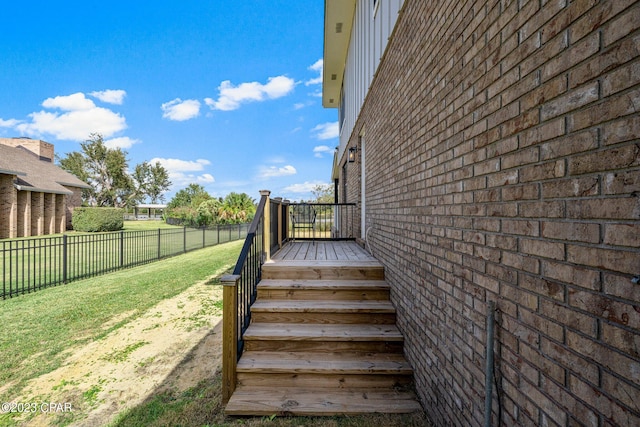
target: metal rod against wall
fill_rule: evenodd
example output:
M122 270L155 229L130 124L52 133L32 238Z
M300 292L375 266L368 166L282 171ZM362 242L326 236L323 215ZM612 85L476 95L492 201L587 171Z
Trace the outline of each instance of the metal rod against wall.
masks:
M494 363L494 340L495 306L495 302L491 301L488 303L487 314L487 332L486 355L485 380L485 420L484 427L491 427L492 404L493 390L493 375L494 371L493 367Z

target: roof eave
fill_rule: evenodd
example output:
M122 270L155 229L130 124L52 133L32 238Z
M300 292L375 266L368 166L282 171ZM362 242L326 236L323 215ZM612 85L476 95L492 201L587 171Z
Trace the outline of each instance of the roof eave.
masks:
M340 93L342 85L347 54L355 12L356 0L325 0L324 45L323 70L323 84L322 103L325 108L338 108L340 105Z

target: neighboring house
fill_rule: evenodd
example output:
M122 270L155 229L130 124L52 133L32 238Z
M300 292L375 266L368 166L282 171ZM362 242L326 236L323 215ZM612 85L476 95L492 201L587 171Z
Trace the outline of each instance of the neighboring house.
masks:
M44 141L25 138L0 138L0 239L22 237L37 236L64 232L71 227L72 212L74 207L82 205L82 189L91 187L75 176L54 165L54 146Z
M481 426L484 414L488 303L496 302L495 370L497 389L493 391L493 422L505 425L640 425L640 52L640 1L593 1L325 0L325 34L323 106L339 109L340 141L333 173L340 202L357 202L356 228L363 244L384 264L405 342L406 355L414 367L416 390L435 425Z

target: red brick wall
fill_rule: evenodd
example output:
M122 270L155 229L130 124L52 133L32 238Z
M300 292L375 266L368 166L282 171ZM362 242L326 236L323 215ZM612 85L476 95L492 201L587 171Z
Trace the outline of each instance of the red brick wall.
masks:
M17 191L13 185L13 181L16 177L12 175L0 174L0 239L7 238L13 238L17 237Z
M44 193L38 192L32 192L31 195L32 199L31 206L31 236L40 236L45 234L45 225L44 221L45 217L44 202Z
M496 367L498 386L493 405L494 423L499 417L504 425L640 425L640 285L631 282L640 269L640 1L499 0L407 0L351 138L352 146L363 130L367 139L367 224L372 227L368 240L375 256L384 262L406 341L406 351L415 369L417 390L435 425L482 425L484 407L485 319L488 300L497 302ZM359 200L354 167L349 173L350 202Z

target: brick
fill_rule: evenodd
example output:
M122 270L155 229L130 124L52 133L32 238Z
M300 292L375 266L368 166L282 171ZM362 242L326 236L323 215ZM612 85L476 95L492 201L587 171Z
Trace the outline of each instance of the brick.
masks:
M635 333L635 330L623 329L617 325L613 325L606 322L602 322L601 331L601 338L604 343L622 352L635 359L640 359L640 334Z
M545 299L541 299L539 309L540 314L561 324L565 327L595 338L597 335L598 328L596 319L591 315L580 312L574 308L565 305L558 302Z
M593 82L572 90L565 94L548 102L541 106L540 112L541 120L545 121L584 106L599 99L599 82Z
M617 144L621 142L631 141L637 138L640 133L640 115L633 115L635 116L624 117L603 125L602 130L602 141L604 145L610 145ZM638 42L640 46L640 36Z
M523 150L519 150L512 154L507 155L502 157L500 168L504 170L529 164L539 162L539 151L538 147L534 147L527 149Z
M640 306L635 306L621 302L615 300L606 295L575 288L569 289L569 301L570 305L593 314L597 316L622 325L637 329L640 325L640 312L635 310L640 310Z
M501 263L504 265L516 268L516 269L524 271L535 274L538 274L540 270L540 260L526 256L521 255L516 253L503 252Z
M559 178L565 176L565 162L561 160L553 162L548 162L536 165L524 167L520 170L520 182L522 183L532 181L540 181L548 179Z
M529 184L502 188L501 193L501 197L503 201L524 200L528 200L539 199L540 195L540 185L533 183L535 184Z
M539 222L535 221L525 220L502 220L502 232L508 234L514 234L518 235L533 236L535 237L539 236Z
M551 160L598 148L598 133L594 130L569 135L563 138L559 138L553 141L543 144L540 149L541 155L541 160Z
M614 172L608 173L603 176L603 193L606 195L617 195L632 194L636 192L640 192L640 171L630 171L624 172Z
M535 202L523 202L519 203L519 209L520 217L527 218L563 218L565 215L565 201L537 201Z
M626 409L615 403L609 396L590 384L585 383L572 375L570 381L571 391L579 398L589 402L597 411L610 420L614 425L621 426L628 426L636 424L638 417Z
M600 219L609 219L632 220L640 218L640 199L636 197L624 197L626 198L586 199L566 200L566 217L579 220Z
M606 98L602 101L587 109L581 110L571 114L567 117L568 123L568 131L573 132L624 116L636 113L640 106L640 89L635 89L627 92Z
M543 337L540 344L540 349L542 353L561 365L566 369L592 383L597 383L599 377L598 368L587 359L577 354L566 346L554 342Z
M543 104L548 101L553 99L567 91L567 79L559 77L552 80L538 87L521 97L521 111L528 111Z
M600 192L600 184L599 177L595 176L587 177L565 179L541 183L542 193L542 199L578 197L597 196Z
M547 278L553 279L565 283L574 285L593 290L599 290L601 287L601 281L599 271L585 268L571 264L565 264L546 260L542 262L542 274Z
M542 80L546 81L556 76L560 73L565 71L572 66L572 64L578 63L597 53L600 48L599 34L595 33L589 36L588 36L569 48L553 59L544 64L542 68Z
M634 167L640 165L640 144L621 146L601 151L596 151L570 158L568 162L568 171L570 175L578 175L588 173L618 169Z
M553 221L545 221L541 223L541 233L542 237L556 240L577 241L591 243L598 243L600 240L600 225L593 223L563 222Z
M559 283L541 278L525 274L519 276L519 286L541 296L552 298L559 301L564 301L565 297L565 286Z
M630 358L622 354L612 351L607 347L589 338L581 336L568 330L566 337L568 347L569 346L576 351L603 366L611 372L627 378L640 386L640 377L636 374L640 368L640 362Z
M630 61L637 57L640 44L640 34L621 41L581 64L577 65L568 72L569 80L569 87L575 87L597 78L604 73Z
M555 401L561 405L573 419L568 419L568 426L581 427L585 425L593 426L598 425L599 417L593 410L570 394L570 391L566 388L549 379L543 375L541 381L540 388ZM563 380L560 384L564 382Z
M565 257L565 248L563 243L554 243L542 240L525 239L521 239L519 246L521 252L532 255L559 260L563 260Z
M638 266L638 256L637 252L606 249L591 247L587 247L571 245L567 245L567 261L581 265L588 266L629 274L637 274Z
M563 118L558 118L558 119L547 121L542 123L538 126L527 130L519 137L520 144L520 148L523 148L559 137L565 134L565 122ZM544 156L543 150L546 144L541 146L540 159L543 160L548 160Z
M640 247L640 224L636 223L630 224L606 224L604 227L604 244L611 245L632 247L636 248Z
M608 46L622 38L637 28L637 22L640 22L640 7L635 6L626 11L604 27L603 34L603 39L604 47Z
M629 301L640 301L640 287L632 282L629 276L610 273L603 273L603 292L609 295L613 295Z
M605 97L617 93L640 83L640 61L636 61L636 62L626 65L614 71L603 77L602 82L602 96Z

